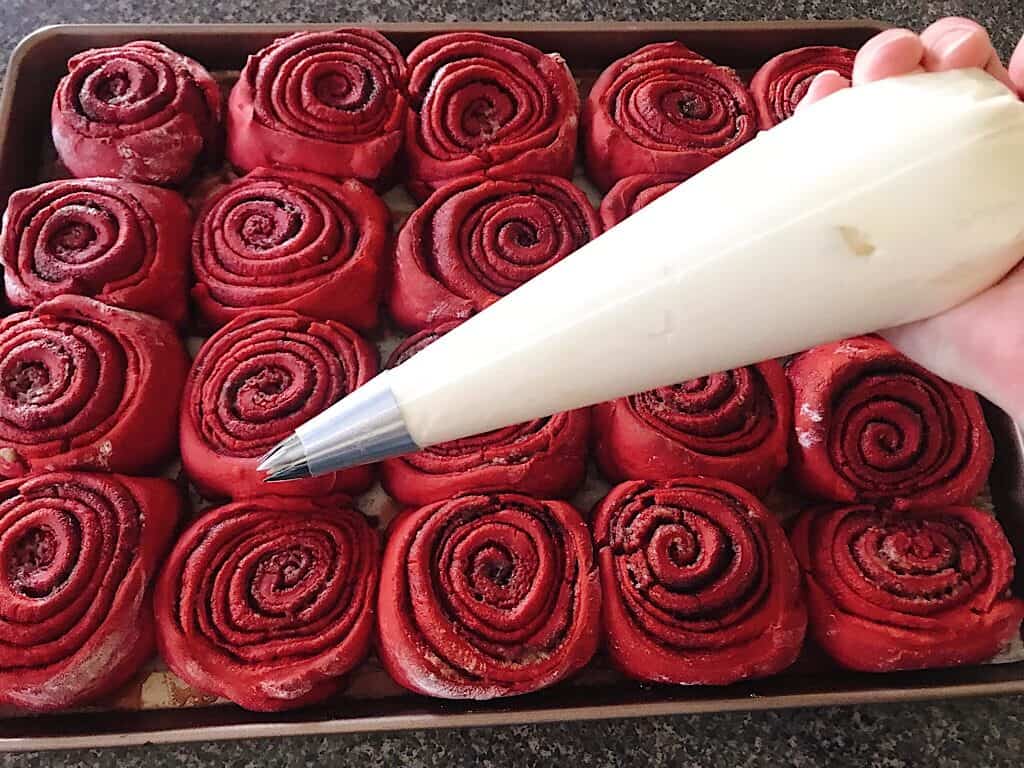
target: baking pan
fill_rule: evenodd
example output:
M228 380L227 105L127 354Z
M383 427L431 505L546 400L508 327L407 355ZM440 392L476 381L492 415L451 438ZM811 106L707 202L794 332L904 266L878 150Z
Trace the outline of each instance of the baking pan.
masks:
M649 685L629 681L607 668L600 656L580 678L534 694L483 703L433 700L401 691L372 663L358 675L351 691L324 704L299 711L268 714L253 713L200 696L154 665L116 697L90 710L54 715L0 717L0 750L73 748L222 739L506 724L704 712L918 700L1024 692L1024 660L1020 648L1006 662L966 668L877 675L837 670L811 646L793 668L775 677L720 688ZM0 197L44 179L54 151L49 141L49 100L70 56L82 50L140 39L158 40L223 74L239 70L248 55L283 34L327 25L84 25L47 27L24 39L12 56L0 106ZM697 23L419 24L375 25L406 53L426 37L443 32L473 29L519 38L546 51L560 51L586 91L598 72L614 60L648 43L677 39L712 59L747 74L774 54L802 45L829 44L857 47L887 25L872 21L833 22ZM997 447L989 488L990 501L1013 545L1019 562L1024 563L1024 447L1019 429L999 410L986 406L986 413ZM1024 596L1024 567L1020 567L1014 589Z

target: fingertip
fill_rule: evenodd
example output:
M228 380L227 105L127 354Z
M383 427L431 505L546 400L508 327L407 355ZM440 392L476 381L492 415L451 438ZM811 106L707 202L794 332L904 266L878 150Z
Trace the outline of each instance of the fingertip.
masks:
M919 36L907 29L890 29L877 35L862 46L856 57L853 72L852 84L859 85L894 76L908 74L920 66L924 50L924 46Z
M797 105L796 112L806 105L812 104L836 92L850 87L850 81L835 70L827 70L818 74L812 81L805 95Z
M943 71L966 68L985 68L992 59L997 57L987 32L976 25L968 26L948 27L938 36L921 37L924 44L923 63L927 71Z
M958 16L949 16L938 20L925 28L920 35L926 45L951 32L959 32L971 30L979 31L987 36L987 32L984 27L972 19Z
M1008 87L1012 92L1016 93L1019 89L1013 80L1008 70L1002 63L998 56L993 54L989 61L984 68L986 72Z

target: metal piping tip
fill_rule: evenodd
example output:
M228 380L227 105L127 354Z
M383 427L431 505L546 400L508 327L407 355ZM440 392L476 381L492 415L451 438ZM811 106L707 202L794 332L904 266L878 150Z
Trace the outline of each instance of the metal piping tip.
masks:
M276 470L267 476L264 481L269 483L282 482L310 477L308 466L303 459L302 462Z
M257 468L260 471L264 471L271 466L271 460L283 447L287 440L278 443L269 451L262 455L259 461Z
M261 458L257 470L267 472L273 472L306 459L306 454L301 441L297 435L293 434L279 443Z
M266 479L273 481L320 475L420 450L409 433L390 385L392 372L386 372L376 377L297 429L296 434L284 442L261 463L260 469L269 469L274 473ZM299 465L306 474L294 474Z

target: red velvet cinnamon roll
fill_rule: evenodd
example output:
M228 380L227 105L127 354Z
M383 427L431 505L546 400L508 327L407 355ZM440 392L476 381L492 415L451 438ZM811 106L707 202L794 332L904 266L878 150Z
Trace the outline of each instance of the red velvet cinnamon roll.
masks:
M635 174L694 174L752 138L757 132L754 102L734 70L712 63L678 42L651 44L613 63L599 76L582 109L587 175L604 191L620 179Z
M405 94L407 75L406 63L397 48L378 32L367 29L344 29L320 32L299 32L279 39L250 57L228 99L227 154L231 163L245 171L261 167L281 167L311 171L339 178L355 178L374 185L392 172L400 148L407 106Z
M181 393L189 358L171 326L151 316L110 307L85 297L63 296L43 303L31 311L12 315L0 321L0 478L61 469L91 469L130 473L154 472L173 452Z
M241 314L209 338L198 352L186 382L181 409L180 444L182 462L188 476L203 495L212 498L241 498L266 494L267 487L256 468L262 456L301 425L370 379L377 371L377 350L347 326L331 321L321 321L287 310L261 310ZM356 493L366 490L373 482L374 470L366 466L276 485L273 491L283 495L317 496L336 491Z
M315 318L345 322L363 329L375 327L381 294L383 265L392 221L386 205L367 187L355 180L337 182L316 174L260 168L216 192L205 204L193 236L192 262L197 281L192 293L205 320L216 327L250 309L274 307L292 309Z
M64 165L77 177L114 177L157 184L175 184L187 178L197 162L209 159L218 149L221 117L221 98L218 85L201 65L157 42L139 41L116 47L84 51L68 61L68 74L61 81L54 96L51 113L53 141Z
M604 474L615 482L627 479L667 480L680 476L705 475L733 482L758 494L768 490L786 465L791 428L792 399L785 373L779 362L772 360L753 366L736 369L596 405L593 410L596 436L596 458Z
M824 71L832 70L847 78L851 78L856 50L833 46L808 46L781 53L764 64L753 77L750 88L756 107L759 125L762 130L768 129L793 115L799 102L803 99L813 78Z
M597 649L601 597L588 529L576 510L564 502L538 500L519 494L465 495L403 513L391 524L383 561L378 609L379 656L388 673L400 684L417 693L448 699L484 699L533 692L566 678L585 666Z
M853 669L876 672L955 666L988 661L1018 636L1024 613L1024 601L1009 596L1015 557L996 519L982 510L963 506L886 513L868 504L807 512L798 521L791 535L795 554L805 574L812 636L838 663Z
M588 409L580 409L436 445L415 453L382 462L382 485L389 495L405 504L419 506L444 499L464 491L485 492L511 490L541 498L568 497L580 487L586 474L587 445L590 420ZM398 365L459 324L455 322L441 325L409 336L395 351L387 363L388 368Z
M787 370L793 388L796 440L793 446L792 474L805 494L839 502L881 502L901 508L945 505L969 502L984 488L993 458L993 444L976 394L948 383L907 359L881 338L863 337L817 347L794 358Z
M188 234L191 228L191 214L184 200L173 191L129 182L106 179L59 180L13 193L4 216L1 253L7 299L15 307L27 308L66 293L89 296L110 305L155 315L180 326L187 316Z
M797 564L778 520L750 494L731 483L707 478L687 478L663 482L630 481L614 487L597 509L593 526L603 591L605 643L613 663L629 676L644 680L682 684L720 685L773 674L787 668L800 653L807 623Z
M564 178L552 176L522 176L500 180L477 175L451 182L437 191L411 215L399 233L392 281L388 299L391 315L399 325L411 331L470 317L570 254L601 232L599 217L583 192Z
M156 588L155 607L159 651L170 668L189 684L255 711L276 711L300 707L326 699L343 688L345 675L367 656L372 638L374 601L378 578L379 536L343 495L311 499L268 496L230 504L203 513L179 538L161 572Z
M480 173L493 177L535 173L572 177L576 146L580 105L576 84L562 57L545 53L521 41L474 32L460 32L433 36L422 43L409 55L411 108L406 122L406 145L410 179L406 185L420 201L448 180Z
M688 176L681 174L639 174L625 177L616 182L601 201L599 212L603 228L609 229L685 181Z
M181 499L171 481L79 472L60 472L0 483L0 703L35 711L52 711L82 705L117 689L139 669L155 650L150 584L158 564L170 544L181 509Z

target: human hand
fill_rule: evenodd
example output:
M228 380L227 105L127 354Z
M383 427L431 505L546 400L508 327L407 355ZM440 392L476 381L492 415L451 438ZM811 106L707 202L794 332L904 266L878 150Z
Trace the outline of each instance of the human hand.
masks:
M882 335L910 358L948 380L976 391L1011 414L1018 424L1024 425L1024 265L1020 265L1009 275L993 287L962 304L935 317L884 331ZM1024 37L1019 43L1008 68L1002 64L985 29L971 20L950 16L931 25L919 35L905 29L886 30L867 42L857 54L852 79L853 86L913 72L973 68L981 68L1024 97ZM851 82L834 72L824 72L813 81L799 108L850 86Z

